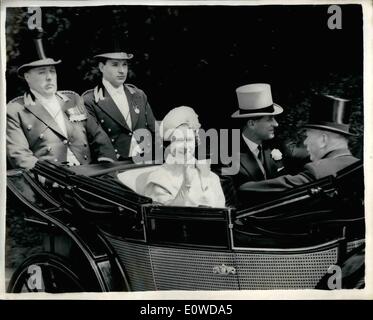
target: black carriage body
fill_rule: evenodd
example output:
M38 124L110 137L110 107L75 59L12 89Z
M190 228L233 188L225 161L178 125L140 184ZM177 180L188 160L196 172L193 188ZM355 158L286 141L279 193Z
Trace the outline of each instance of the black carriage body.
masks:
M136 193L134 189L124 185L118 179L118 172L129 172L143 168L144 172L151 170L151 166L136 166L127 162L122 163L82 166L70 170L47 163L38 164L33 173L18 170L8 171L8 190L12 205L21 203L25 209L27 221L45 226L48 240L44 248L40 261L55 260L71 271L72 283L75 278L80 281L77 291L133 291L156 290L207 290L296 289L315 288L331 267L342 263L354 248L364 244L365 225L362 198L363 185L352 186L351 181L360 181L363 168L361 163L353 166L343 172L336 178L329 177L284 194L277 198L244 208L234 207L219 208L162 206L155 204L148 198ZM27 260L21 271L17 270L11 281L10 291L17 291L14 284L28 265ZM57 245L61 240L70 242L68 250L59 250ZM47 179L43 186L39 181L41 176ZM130 174L129 179L136 180Z

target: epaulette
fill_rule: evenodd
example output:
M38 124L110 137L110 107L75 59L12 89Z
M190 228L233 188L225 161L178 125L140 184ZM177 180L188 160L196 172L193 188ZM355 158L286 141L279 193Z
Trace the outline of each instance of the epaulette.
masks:
M80 97L81 96L77 93L73 91L67 90L63 90L61 91L57 91L57 93L56 94L62 98L65 102L71 99L71 94L74 98L79 99Z
M125 83L126 88L127 87L131 94L133 94L137 91L135 90L139 90L135 85L131 84Z
M23 99L24 96L22 95L20 96L19 96L15 98L8 102L8 104L10 104L14 102L16 102L16 100L21 99Z
M89 89L85 91L82 95L83 96L93 91L95 89Z
M84 104L83 98L77 93L73 91L66 90L64 91L60 91L59 93L63 95L71 95L76 99L74 107L72 107L66 110L66 114L68 115L70 121L75 122L82 121L87 119L87 112L85 107Z
M80 95L77 93L73 91L69 90L60 90L62 91L57 91L57 94L63 94L67 95L71 94L79 97Z

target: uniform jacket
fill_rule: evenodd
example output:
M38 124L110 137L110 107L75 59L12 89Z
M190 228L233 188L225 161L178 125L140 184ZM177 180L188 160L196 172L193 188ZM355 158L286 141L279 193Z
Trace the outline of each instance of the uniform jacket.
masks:
M264 162L264 167L266 172L265 176L259 165L255 156L244 141L241 138L240 161L240 169L238 174L233 177L234 183L237 188L244 183L250 181L259 181L273 178L285 173L283 164L282 159L276 160L271 154L274 149L275 148L271 148L269 144L263 144Z
M7 154L8 160L11 166L17 168L32 168L39 159L53 161L57 163L65 162L67 157L67 146L81 164L87 164L100 157L110 158L116 160L114 151L106 134L94 119L86 112L80 96L74 92L70 91L59 91L56 94L61 106L65 120L67 132L67 137L63 132L51 115L31 93L26 93L22 96L16 98L7 104ZM76 113L75 120L70 114Z
M247 191L256 192L278 192L285 191L309 182L317 180L330 175L336 175L341 170L354 163L359 160L351 155L350 151L347 149L337 149L327 154L320 160L306 164L303 171L296 175L286 175L273 179L257 182L249 182L244 184L240 187L240 191L249 192Z
M128 102L132 124L132 128L129 128L123 116L110 95L101 83L93 89L86 91L83 95L84 102L89 113L98 120L102 127L109 136L118 158L127 158L129 155L131 140L135 130L145 128L149 131L148 139L145 143L147 148L152 146L153 139L152 135L155 131L155 119L151 108L148 102L147 97L143 91L130 84L124 84L124 89Z

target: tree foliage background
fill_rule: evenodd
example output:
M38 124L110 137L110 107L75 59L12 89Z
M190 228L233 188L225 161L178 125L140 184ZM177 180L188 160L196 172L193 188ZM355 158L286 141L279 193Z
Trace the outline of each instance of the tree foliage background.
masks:
M236 127L235 123L230 121L230 115L238 108L235 90L240 85L257 82L271 83L274 101L284 107L285 111L278 119L280 123L278 133L279 139L301 141L298 129L307 120L312 94L318 92L327 93L350 99L353 103L352 128L358 135L351 139L351 147L354 154L362 158L363 116L363 46L362 13L360 5L342 5L342 29L328 29L328 6L122 6L42 7L42 25L47 35L44 42L47 55L64 61L58 69L59 89L73 90L81 94L86 90L94 87L100 78L93 56L100 48L102 38L117 34L121 34L134 58L131 62L128 82L134 84L145 91L156 116L160 120L171 108L181 105L191 105L197 112L204 128L214 127L219 128ZM16 68L29 59L34 48L26 43L28 35L27 22L29 15L26 8L7 8L6 20L7 70L7 101L22 94L26 84L16 75Z

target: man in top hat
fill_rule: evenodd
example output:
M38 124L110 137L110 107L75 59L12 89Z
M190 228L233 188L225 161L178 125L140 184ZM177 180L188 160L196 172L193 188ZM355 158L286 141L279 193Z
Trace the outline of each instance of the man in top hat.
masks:
M97 58L99 70L102 74L102 81L93 89L86 91L83 95L84 102L88 111L97 119L110 138L112 144L115 150L117 159L123 159L138 156L146 152L151 154L156 121L146 95L143 91L131 84L125 83L128 73L128 60L133 59L133 54L127 53L124 50L120 40L111 38L102 44L101 52L93 57ZM142 138L145 139L139 143Z
M304 142L310 155L311 162L305 165L302 172L296 175L286 175L276 178L264 181L256 182L249 182L244 184L240 187L240 191L245 192L278 192L287 190L330 175L335 175L341 170L359 160L351 154L348 148L348 136L352 135L349 130L348 119L351 111L349 102L348 100L328 95L316 95L313 100L309 124L305 125L307 137Z
M114 161L115 154L108 137L96 121L86 113L81 96L71 91L57 91L57 75L55 66L61 62L45 56L42 44L42 31L40 29L34 40L38 55L31 62L24 64L18 68L18 75L26 81L29 88L23 95L12 100L7 106L7 156L11 167L29 169L33 167L38 160L45 160L72 165L86 164L95 160L104 161Z
M274 116L283 113L283 108L277 104L273 102L270 85L263 83L256 83L242 86L236 89L239 107L239 110L232 114L232 118L242 121L242 127L240 154L240 169L238 174L233 177L234 183L237 187L246 182L251 181L258 181L273 178L283 173L282 154L280 150L272 147L270 142L275 136L275 128L279 126Z

